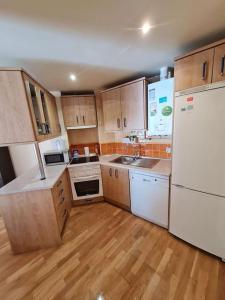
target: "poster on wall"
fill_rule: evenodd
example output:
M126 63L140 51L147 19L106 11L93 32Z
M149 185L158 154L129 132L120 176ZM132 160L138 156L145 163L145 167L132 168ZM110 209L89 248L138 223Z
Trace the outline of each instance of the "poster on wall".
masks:
M164 80L148 85L148 127L147 136L151 137L158 136L168 136L172 135L172 124L173 106L174 84L174 78Z

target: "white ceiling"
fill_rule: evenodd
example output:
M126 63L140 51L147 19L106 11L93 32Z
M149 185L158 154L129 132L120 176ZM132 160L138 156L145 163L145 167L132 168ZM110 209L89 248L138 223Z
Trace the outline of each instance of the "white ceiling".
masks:
M225 0L219 0L94 0L66 0L62 1L52 0L39 1L23 0L18 1L0 0L0 66L16 66L23 67L42 83L50 90L86 90L99 88L122 79L144 73L152 74L158 72L160 67L164 65L172 66L174 57L194 48L216 40L225 36ZM139 29L146 20L154 27L144 37ZM70 73L76 74L78 80L74 83L68 79Z

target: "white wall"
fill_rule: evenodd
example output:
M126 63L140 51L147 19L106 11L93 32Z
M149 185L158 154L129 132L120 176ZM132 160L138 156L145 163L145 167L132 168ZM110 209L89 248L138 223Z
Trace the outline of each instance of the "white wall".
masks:
M9 149L16 176L18 176L22 174L38 164L38 162L35 150L34 144L21 144L19 145L13 145L9 146ZM68 139L66 130L64 126L63 116L62 113L60 97L60 93L58 92L51 92L56 96L56 100L59 118L60 123L62 131L62 135L58 138L53 139L49 140L39 143L40 150L42 154L47 151L53 150L57 150L56 140L61 139L65 140L66 147L68 147Z

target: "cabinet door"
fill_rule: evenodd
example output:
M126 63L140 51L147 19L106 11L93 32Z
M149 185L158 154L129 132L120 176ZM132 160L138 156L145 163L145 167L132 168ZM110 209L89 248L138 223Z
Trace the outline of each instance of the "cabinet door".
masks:
M42 135L44 135L46 134L46 130L43 112L40 95L39 93L40 91L34 83L29 81L30 80L26 80L25 82L28 99L31 111L32 118L36 136L37 138Z
M114 200L115 196L115 181L113 177L114 173L114 169L111 167L110 166L106 166L102 165L101 168L102 177L103 189L103 193L104 197L108 200Z
M122 168L114 168L115 187L114 196L113 194L114 198L113 200L116 202L122 207L130 210L130 197L129 178L129 173L128 169Z
M104 128L107 131L119 131L122 129L121 118L121 105L120 92L120 88L115 88L115 89L102 93L103 108Z
M75 127L79 126L80 122L80 117L79 119L80 114L79 109L79 98L77 97L72 96L70 97L61 97L62 109L64 120L65 127Z
M32 123L30 115L29 107L27 103L26 91L25 91L23 79L20 72L16 71L0 71L0 145L15 143L30 142L35 141L35 138L32 126Z
M213 58L214 53L214 49L209 49L189 56L176 61L175 66L175 90L177 91L199 86L206 84L211 83L212 78Z
M217 82L220 81L225 80L225 44L223 44L221 45L216 47L215 50L214 58L213 75L213 82Z
M96 127L97 126L96 113L95 100L94 96L80 96L79 98L79 102L80 120L80 126Z
M144 79L140 81L136 82L126 85L121 88L121 92L122 114L122 121L124 130L127 131L133 130L144 129L146 128L146 99L145 84Z
M129 181L129 177L128 170L123 168L114 168L110 166L101 166L102 175L103 189L103 193L106 200L110 201L115 204L123 208L130 210L130 200Z
M49 130L52 137L55 137L60 135L61 133L61 129L59 121L58 113L57 109L56 100L54 96L47 94L46 97L48 114L49 118Z

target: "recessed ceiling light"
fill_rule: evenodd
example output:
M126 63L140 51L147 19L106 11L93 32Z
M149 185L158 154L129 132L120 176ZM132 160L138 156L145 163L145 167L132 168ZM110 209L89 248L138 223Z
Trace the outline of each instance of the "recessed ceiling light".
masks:
M141 29L143 33L144 34L148 33L151 28L150 24L147 22L145 23L144 23L142 27L141 28Z
M72 81L75 81L76 80L76 76L74 74L70 74L70 76L69 76Z

